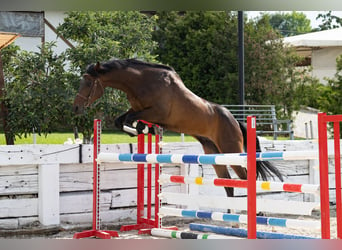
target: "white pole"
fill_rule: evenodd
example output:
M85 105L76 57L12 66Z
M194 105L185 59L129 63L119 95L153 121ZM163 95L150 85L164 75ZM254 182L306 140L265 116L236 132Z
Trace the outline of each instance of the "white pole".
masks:
M36 144L36 135L34 127L33 130L33 144Z

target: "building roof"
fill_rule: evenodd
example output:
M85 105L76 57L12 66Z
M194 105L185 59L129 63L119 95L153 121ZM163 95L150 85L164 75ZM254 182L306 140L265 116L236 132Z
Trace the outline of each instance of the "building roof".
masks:
M289 44L296 47L335 47L342 46L342 28L336 28L338 29L333 29L316 32L309 33L295 36L287 37L283 40L285 44Z
M1 32L0 30L0 50L5 47L12 43L14 40L20 36L19 34L15 33Z

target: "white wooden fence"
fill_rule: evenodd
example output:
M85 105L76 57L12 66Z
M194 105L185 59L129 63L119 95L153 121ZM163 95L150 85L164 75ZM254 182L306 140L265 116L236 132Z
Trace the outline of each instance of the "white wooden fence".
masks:
M92 163L93 159L92 145L19 145L17 146L0 146L0 229L16 229L28 226L39 221L42 226L66 224L74 225L87 224L91 225L92 217ZM101 165L101 219L103 223L119 223L126 224L127 220L131 221L136 218L136 166L132 164L111 164L107 163ZM273 162L287 175L286 182L315 184L319 182L318 161L306 161L284 162ZM278 151L289 150L317 150L317 143L313 141L262 141L261 144L264 150ZM163 172L172 175L203 175L207 177L215 176L212 166L187 166L164 166ZM163 153L175 153L194 154L203 152L199 143L168 143L163 146ZM193 194L200 193L211 193L225 195L223 189L217 188L209 189L202 187L173 184L165 191L188 192ZM130 144L117 144L113 145L101 145L101 150L105 152L114 152L119 153L130 152ZM317 197L300 194L291 194L285 197L283 193L273 193L268 195L304 201L317 200ZM246 195L241 191L237 190L236 195ZM334 200L334 191L332 190L330 199ZM133 152L136 152L136 145L133 143ZM334 185L334 179L330 185Z

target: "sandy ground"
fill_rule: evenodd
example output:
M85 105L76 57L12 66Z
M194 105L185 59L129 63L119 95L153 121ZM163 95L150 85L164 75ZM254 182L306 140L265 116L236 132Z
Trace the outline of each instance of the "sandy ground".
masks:
M74 234L77 232L81 232L85 230L89 230L89 227L70 225L63 225L59 228L46 228L38 227L33 225L32 228L28 228L19 230L7 231L0 231L0 239L72 239ZM321 236L321 230L316 228L300 228L302 227L295 228L273 227L261 225L257 225L257 231L274 232L288 234L301 235L320 238ZM188 223L193 222L207 224L212 224L222 226L231 226L226 222L215 222L203 220L195 220L191 219L183 221L185 220L175 219L171 219L164 222L164 226L177 226L182 231L189 231ZM109 230L118 231L120 239L156 239L159 237L144 234L140 234L136 231L120 232L120 225L114 225L108 226L104 225L102 230ZM337 239L336 216L336 207L331 205L331 239ZM320 212L314 212L312 216L291 216L271 215L275 217L320 221ZM240 224L239 228L247 228L245 224ZM233 238L241 239L242 238L232 237ZM194 233L200 233L199 231Z

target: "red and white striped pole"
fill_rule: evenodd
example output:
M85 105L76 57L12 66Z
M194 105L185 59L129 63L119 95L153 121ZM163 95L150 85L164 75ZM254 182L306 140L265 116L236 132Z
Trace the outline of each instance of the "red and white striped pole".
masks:
M100 215L100 164L97 163L97 157L100 152L101 142L100 144L101 138L101 120L95 118L93 125L94 132L93 135L93 201L92 226L92 230L84 231L79 233L75 233L73 237L76 239L92 237L96 237L104 239L109 239L112 237L119 237L118 233L116 231L100 230L100 223L101 222Z

